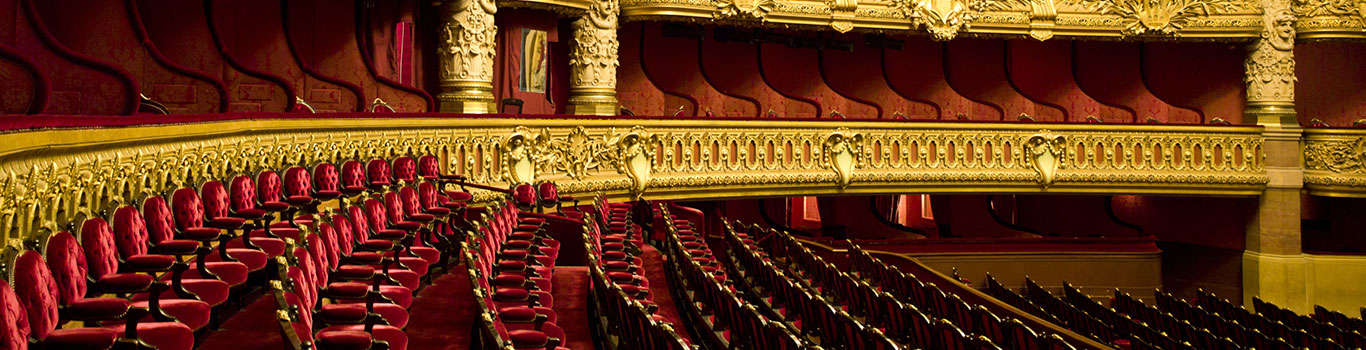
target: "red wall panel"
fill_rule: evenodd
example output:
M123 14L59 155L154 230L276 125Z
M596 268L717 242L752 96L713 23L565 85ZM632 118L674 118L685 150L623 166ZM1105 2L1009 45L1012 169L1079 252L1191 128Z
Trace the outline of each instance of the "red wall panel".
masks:
M1134 120L1133 113L1122 108L1106 105L1089 96L1076 84L1072 60L1073 44L1068 41L1036 41L1016 40L1007 42L1007 50L1010 78L1021 93L1036 101L1058 107L1065 113L1065 122L1085 122L1087 118L1093 116L1105 122L1126 122Z
M868 47L861 42L853 51L829 50L822 51L822 69L826 82L832 89L842 94L870 102L881 107L881 118L938 119L938 113L935 105L925 100L915 101L905 98L890 87L883 73L883 49Z
M1112 42L1076 42L1075 63L1077 84L1090 96L1101 102L1133 110L1137 117L1133 122L1143 123L1151 118L1164 123L1200 123L1200 115L1195 111L1172 106L1148 90L1142 71L1142 51L1139 44Z
M1366 61L1366 45L1361 43L1341 42L1312 42L1297 45L1295 49L1296 67L1296 108L1301 125L1310 125L1310 121L1315 118L1337 127L1351 126L1354 121L1366 118L1366 74L1366 65L1361 64Z
M851 119L864 119L875 118L877 111L875 107L843 97L826 85L821 76L817 49L795 48L780 44L762 43L759 49L760 67L766 80L774 89L782 92L786 95L813 100L819 107L819 118L831 118L837 112Z

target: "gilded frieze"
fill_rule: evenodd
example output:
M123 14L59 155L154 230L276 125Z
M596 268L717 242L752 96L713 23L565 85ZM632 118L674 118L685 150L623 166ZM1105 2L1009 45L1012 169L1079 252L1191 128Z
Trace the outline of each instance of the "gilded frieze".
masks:
M1297 0L1292 2L1292 8L1294 15L1299 18L1295 25L1299 38L1359 38L1366 37L1366 1L1360 0Z
M1067 192L1246 195L1260 193L1267 180L1260 162L1262 137L1257 127L1051 125L1047 132L1029 124L977 124L761 121L615 120L438 118L390 119L347 119L233 121L183 125L10 133L0 153L0 237L15 239L65 228L70 223L185 186L273 169L410 155L438 155L446 171L466 175L471 181L499 186L517 182L556 181L566 194L604 192L614 196L645 196L651 198L713 198L801 194L915 192ZM1344 172L1325 170L1325 174L1363 179L1359 165L1313 155L1313 160L1326 159ZM478 201L496 198L493 192L478 192ZM1361 156L1359 143L1355 152L1324 153Z

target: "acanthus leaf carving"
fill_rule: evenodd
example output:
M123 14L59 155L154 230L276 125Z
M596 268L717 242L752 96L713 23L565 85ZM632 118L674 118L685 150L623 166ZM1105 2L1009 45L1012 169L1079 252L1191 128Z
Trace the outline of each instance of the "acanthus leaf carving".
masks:
M1359 137L1354 140L1329 142L1318 142L1307 144L1305 151L1305 162L1307 170L1329 170L1335 173L1347 173L1366 174L1366 137Z
M586 15L574 21L574 41L571 51L569 63L571 67L571 83L573 87L587 87L616 88L616 69L619 65L619 44L617 33L619 8L617 0L593 1Z
M1247 85L1247 100L1251 102L1264 102L1271 101L1294 102L1295 65L1293 50L1296 33L1295 28L1296 17L1284 0L1270 0L1264 2L1263 22L1264 26L1260 39L1251 46L1251 51L1245 61L1245 77Z
M1239 0L1080 0L1082 4L1100 13L1120 17L1124 26L1121 32L1122 36L1178 36L1180 32L1192 19L1230 11L1239 6Z

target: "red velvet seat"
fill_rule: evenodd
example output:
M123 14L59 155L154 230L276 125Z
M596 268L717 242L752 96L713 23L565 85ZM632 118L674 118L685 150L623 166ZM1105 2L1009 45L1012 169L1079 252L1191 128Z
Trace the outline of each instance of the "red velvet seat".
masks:
M340 175L336 166L330 163L322 163L315 166L312 171L312 183L311 187L313 190L312 196L320 200L329 200L338 198L342 195L341 188Z
M258 173L256 182L257 198L258 202L256 207L269 212L282 212L291 207L289 203L285 202L282 180L277 172L269 170Z
M134 333L125 333L126 326L118 324L105 328L70 328L60 329L61 325L69 320L59 318L61 305L57 294L59 290L56 280L38 252L24 250L13 262L14 285L18 288L12 291L6 285L0 292L0 299L16 298L27 312L27 318L30 335L44 346L56 348L106 348L112 346L120 337L133 337L162 349L192 349L194 345L193 331L187 325L175 322L140 322L135 320ZM128 320L132 318L140 319L143 313L115 307L106 309L111 314L101 315L91 315L93 320ZM10 308L6 306L6 313L11 312Z
M353 160L343 163L341 174L341 186L340 191L349 196L358 195L367 189L369 184L366 178L366 170L364 165L360 161Z
M121 262L120 257L111 228L102 218L87 219L82 226L81 242L89 268L89 274L98 281L108 276L125 274L125 264ZM182 278L178 283L182 288L173 288L162 293L162 297L168 299L178 298L202 300L210 305L216 306L226 301L229 295L229 284L223 281L212 279L202 279ZM133 300L146 300L147 295L136 295ZM173 274L165 273L164 278L170 279ZM190 298L187 293L192 293L195 298Z
M392 174L389 162L383 159L372 159L366 165L366 176L369 181L367 185L371 190L382 191L392 184Z

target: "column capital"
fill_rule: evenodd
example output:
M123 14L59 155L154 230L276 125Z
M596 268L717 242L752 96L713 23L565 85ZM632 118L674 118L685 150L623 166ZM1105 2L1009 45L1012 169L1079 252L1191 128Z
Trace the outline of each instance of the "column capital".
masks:
M439 66L438 73L440 92L437 97L442 112L470 113L488 113L493 111L493 75L496 46L497 27L494 23L494 15L497 10L495 2L491 0L458 0L441 2L441 9L444 22L439 32L438 53Z
M1298 126L1294 106L1295 90L1295 62L1293 53L1295 36L1295 14L1290 10L1290 0L1263 0L1263 30L1260 38L1249 47L1249 53L1244 63L1247 88L1247 101L1245 115L1249 121L1255 121L1260 125Z
M618 101L616 97L617 69L619 65L619 43L617 35L619 8L617 0L599 0L591 3L590 7L586 14L573 22L574 42L570 54L570 96L568 100L572 114L583 115L616 115Z

